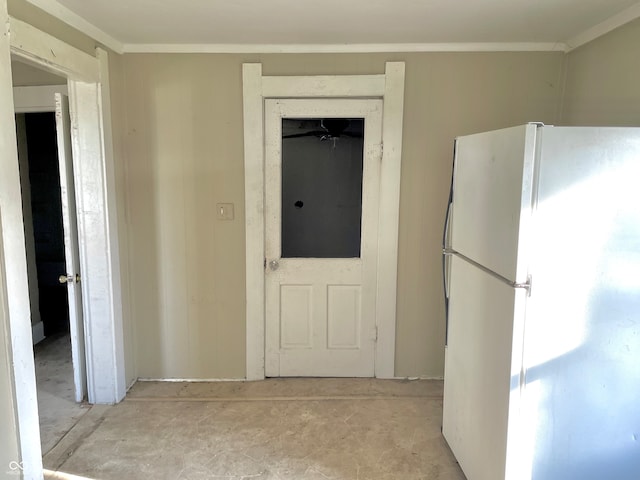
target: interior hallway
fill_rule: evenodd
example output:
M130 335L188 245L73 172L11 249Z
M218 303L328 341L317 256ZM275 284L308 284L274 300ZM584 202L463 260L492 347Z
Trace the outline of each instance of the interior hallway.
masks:
M441 435L442 381L407 381L364 379L271 379L258 382L183 383L137 382L124 401L116 406L94 406L44 458L45 469L50 471L46 478L58 478L54 472L58 471L93 479L203 479L220 478L232 480L257 479L287 480L328 479L363 480L464 480L464 476Z

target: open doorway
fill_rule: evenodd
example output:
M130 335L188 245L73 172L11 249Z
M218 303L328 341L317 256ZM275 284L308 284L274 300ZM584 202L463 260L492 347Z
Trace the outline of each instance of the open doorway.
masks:
M64 198L68 181L61 155L65 155L65 136L69 136L69 111L62 108L62 95L66 94L66 79L12 59L13 86L16 92L16 127L30 302L41 444L43 455L50 451L88 409L82 402L86 397L86 382L85 359L77 359L79 351L84 358L84 340L81 323L75 316L80 314L72 303L74 298L69 289L75 287L67 282L69 258L67 252L77 244L77 229L70 229L68 199Z
M110 404L119 402L125 395L126 387L119 237L109 81L109 54L98 46L94 55L84 52L29 24L7 15L6 0L0 0L0 13L5 13L7 35L0 35L0 60L8 66L0 77L0 105L14 104L11 73L11 57L66 79L73 125L72 134L75 174L75 195L77 201L78 237L80 241L79 261L83 275L82 281L74 284L82 290L86 353L86 390L89 403ZM12 358L10 383L15 424L7 425L7 439L15 449L25 478L42 478L42 460L30 313L30 305L21 192L14 111L0 108L0 211L2 261L4 268L1 283L6 295L6 313L2 319Z

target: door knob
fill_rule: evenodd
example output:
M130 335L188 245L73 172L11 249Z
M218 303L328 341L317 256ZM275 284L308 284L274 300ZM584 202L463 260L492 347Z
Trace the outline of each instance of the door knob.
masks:
M271 270L275 271L276 270L279 268L279 264L278 260L273 260L269 262L269 266Z
M73 283L75 280L75 283L79 283L81 277L77 274L73 275L64 275L64 274L59 276L58 280L60 284Z

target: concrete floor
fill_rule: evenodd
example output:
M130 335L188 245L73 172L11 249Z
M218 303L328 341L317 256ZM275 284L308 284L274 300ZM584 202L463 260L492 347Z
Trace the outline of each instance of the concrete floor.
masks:
M137 382L124 401L116 406L94 406L44 458L45 468L49 469L48 478L62 478L56 471L93 479L214 479L245 480L249 479L292 480L342 479L349 480L464 480L464 476L441 435L442 381L405 381L365 379L271 379L260 382L182 383Z
M71 359L71 347L69 334L59 334L48 338L34 346L37 390L42 450L44 454L54 447L58 442L88 410L88 406L75 403L74 396L73 369Z

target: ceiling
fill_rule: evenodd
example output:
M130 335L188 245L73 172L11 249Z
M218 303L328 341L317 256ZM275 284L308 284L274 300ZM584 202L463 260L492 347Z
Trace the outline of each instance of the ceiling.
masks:
M253 50L249 46L267 45L304 48L312 45L357 46L365 50L409 50L436 44L442 45L479 44L545 44L550 50L552 45L573 46L583 37L596 36L640 15L640 2L636 0L190 0L120 0L98 1L76 0L27 0L101 40L108 40L121 51L136 51L171 50L171 46L194 46L215 45L220 48Z

